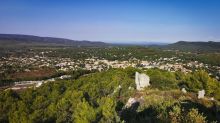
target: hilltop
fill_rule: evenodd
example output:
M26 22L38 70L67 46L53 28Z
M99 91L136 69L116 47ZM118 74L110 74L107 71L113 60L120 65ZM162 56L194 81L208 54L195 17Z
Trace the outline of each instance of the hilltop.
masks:
M191 73L185 74L178 72L170 72L157 69L149 69L145 71L133 68L128 68L124 69L113 69L106 71L87 74L79 71L72 74L75 77L70 80L58 80L55 82L46 83L38 88L32 88L19 92L8 90L0 92L0 107L2 107L0 111L0 122L40 122L44 123L49 122L86 122L84 123L95 122L103 123L110 122L124 122L128 123L132 122L145 123L147 122L152 123L156 122L157 123L203 123L215 121L219 121L219 92L220 84L214 79L209 77L208 73L204 71L198 71ZM149 75L151 85L143 90L139 91L135 89L136 87L134 80L135 72L137 71ZM198 99L196 93L202 88L204 88L206 92L205 98ZM127 107L128 101L131 97L138 101ZM183 93L180 89L186 87L187 92ZM214 95L214 101L209 99Z

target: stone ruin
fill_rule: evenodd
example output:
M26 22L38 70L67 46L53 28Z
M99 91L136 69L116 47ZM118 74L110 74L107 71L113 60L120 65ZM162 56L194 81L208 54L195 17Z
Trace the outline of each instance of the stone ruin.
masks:
M198 91L198 99L204 98L205 92L205 90L200 90L202 91Z
M149 81L150 83L150 77L145 74L141 74L137 72L135 73L135 77L136 89L139 90L143 90L144 87L148 87L150 85Z

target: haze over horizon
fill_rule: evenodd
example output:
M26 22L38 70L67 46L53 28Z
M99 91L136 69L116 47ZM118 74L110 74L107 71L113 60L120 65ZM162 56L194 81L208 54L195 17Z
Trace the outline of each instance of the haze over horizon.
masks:
M147 1L139 0L73 0L75 1L67 0L62 1L56 0L21 0L17 1L13 0L8 0L6 1L1 1L0 8L0 33L7 34L18 34L33 35L47 37L53 37L66 38L76 40L83 40L100 41L118 43L131 43L147 41L152 42L174 42L182 40L193 41L220 41L220 37L219 33L220 29L220 1L216 0L149 0Z

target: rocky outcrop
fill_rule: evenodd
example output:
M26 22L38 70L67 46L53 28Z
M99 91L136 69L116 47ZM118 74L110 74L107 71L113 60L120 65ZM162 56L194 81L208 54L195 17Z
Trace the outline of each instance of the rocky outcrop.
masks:
M146 87L150 86L150 82L149 84L150 80L150 77L145 74L141 74L137 72L136 71L135 77L136 89L139 90L143 90L144 87Z

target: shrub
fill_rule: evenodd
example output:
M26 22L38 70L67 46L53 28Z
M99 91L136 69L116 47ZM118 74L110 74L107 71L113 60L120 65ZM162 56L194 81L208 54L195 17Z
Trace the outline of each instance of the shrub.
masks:
M204 117L202 113L201 115L196 108L195 110L194 108L190 110L184 119L186 120L183 120L187 123L206 123L207 121L206 122L206 117Z

